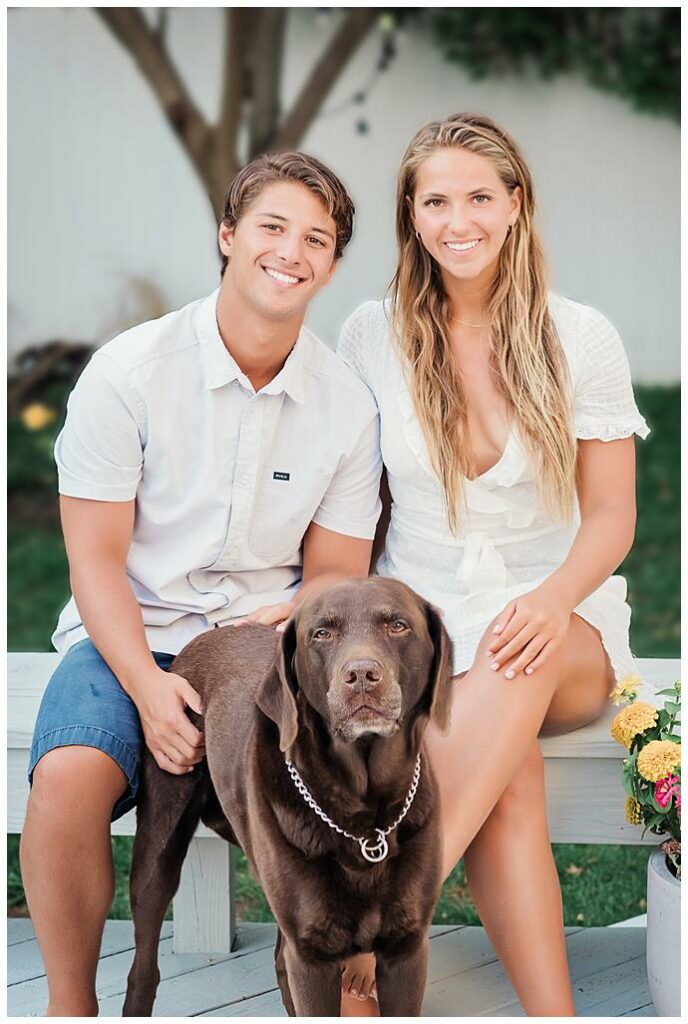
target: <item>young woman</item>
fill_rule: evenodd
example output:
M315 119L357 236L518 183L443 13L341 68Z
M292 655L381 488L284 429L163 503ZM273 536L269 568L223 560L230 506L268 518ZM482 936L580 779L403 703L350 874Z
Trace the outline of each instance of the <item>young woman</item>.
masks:
M424 126L412 140L400 168L397 201L398 266L389 303L365 302L344 325L339 350L373 390L381 413L381 444L388 482L388 529L376 572L400 578L438 606L453 640L455 683L452 722L448 735L427 732L428 751L439 786L442 805L445 877L463 855L470 889L483 923L528 1015L571 1015L575 1013L566 959L560 890L548 836L542 758L536 737L575 729L599 717L615 679L633 671L625 580L612 574L631 547L635 525L634 432L644 438L649 430L635 406L627 361L617 332L597 310L549 293L535 225L532 176L516 143L489 118L461 114ZM365 955L349 962L344 973L344 1014L374 1014L374 1002L361 1003L374 986L374 958Z

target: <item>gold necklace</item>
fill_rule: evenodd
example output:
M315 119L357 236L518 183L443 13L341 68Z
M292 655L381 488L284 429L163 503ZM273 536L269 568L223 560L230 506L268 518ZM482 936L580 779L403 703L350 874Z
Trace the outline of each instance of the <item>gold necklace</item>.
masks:
M450 317L451 320L460 324L466 326L473 328L482 328L486 325L483 323L473 323L465 321L455 317Z

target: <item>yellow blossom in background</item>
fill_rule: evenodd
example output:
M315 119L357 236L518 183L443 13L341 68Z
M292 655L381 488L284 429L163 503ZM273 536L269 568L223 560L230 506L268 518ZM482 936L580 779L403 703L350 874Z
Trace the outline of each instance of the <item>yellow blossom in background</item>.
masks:
M622 709L613 719L610 730L613 739L628 749L634 737L655 725L658 717L658 709L645 702L639 701L630 704Z
M621 679L617 682L610 695L611 702L617 707L623 700L637 697L637 691L643 684L641 677L637 674L630 674Z
M670 774L681 765L681 745L667 740L662 741L656 740L647 744L639 753L636 763L639 774L648 781L656 782Z
M627 797L625 804L625 817L627 822L633 825L639 825L641 822L641 806L638 800L633 797Z
M56 411L42 403L37 402L29 405L24 408L21 413L21 418L24 425L27 429L34 431L40 430L56 419L57 414Z

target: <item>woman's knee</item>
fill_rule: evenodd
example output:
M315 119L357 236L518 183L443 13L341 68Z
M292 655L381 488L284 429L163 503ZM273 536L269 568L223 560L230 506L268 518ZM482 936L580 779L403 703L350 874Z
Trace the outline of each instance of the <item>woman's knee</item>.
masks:
M74 813L92 814L100 809L109 814L117 800L124 794L128 785L127 777L116 761L103 751L93 747L73 745L54 748L42 756L33 770L29 806L31 811L55 809L62 813L67 809Z
M607 708L609 695L614 682L614 678L609 659L604 649L599 632L587 622L573 614L564 653L567 659L562 675L561 684L554 695L541 729L540 736L561 734L581 728L597 720Z

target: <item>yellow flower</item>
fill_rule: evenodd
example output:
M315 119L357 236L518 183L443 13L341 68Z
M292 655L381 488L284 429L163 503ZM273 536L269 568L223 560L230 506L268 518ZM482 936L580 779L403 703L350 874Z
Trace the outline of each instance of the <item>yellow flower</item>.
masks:
M37 402L27 406L22 410L21 417L23 423L26 428L33 431L41 430L55 419L57 414L54 410L42 403Z
M628 749L634 737L655 725L657 721L658 710L647 702L637 701L626 706L616 715L612 722L610 731L613 739Z
M681 764L681 745L667 740L662 741L656 740L647 744L639 753L636 764L639 774L648 781L656 782L673 772Z
M627 797L625 804L625 817L627 822L634 825L639 825L641 822L641 806L638 800L633 797Z
M618 681L610 694L610 698L613 704L617 706L624 700L637 696L638 689L643 685L641 677L636 674L632 674L626 676Z

